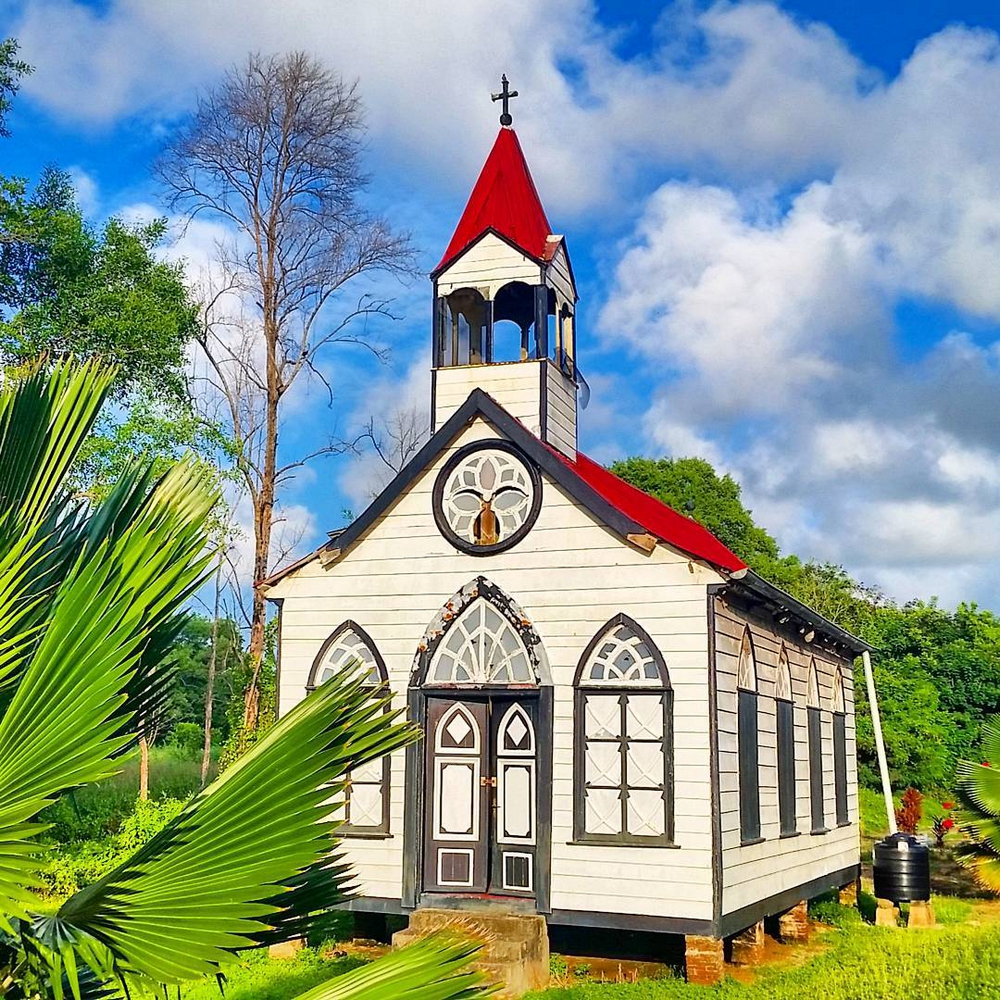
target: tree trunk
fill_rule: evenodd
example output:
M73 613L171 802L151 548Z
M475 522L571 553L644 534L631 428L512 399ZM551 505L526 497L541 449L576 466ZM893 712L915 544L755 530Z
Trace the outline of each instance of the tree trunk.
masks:
M200 778L201 788L205 786L210 765L212 740L214 687L216 671L218 642L220 596L223 550L220 546L215 582L213 617L211 633L211 645L206 684L206 695L204 721L204 744Z
M139 799L145 801L149 799L149 745L145 736L141 736L139 742L140 755L139 776Z
M254 500L254 524L255 544L252 610L249 653L252 670L251 680L245 693L243 727L249 733L256 729L259 713L259 678L264 652L267 609L264 582L268 574L276 482L278 431L278 410L282 395L277 362L277 344L278 324L276 320L273 295L269 280L263 280L264 298L264 330L266 349L267 396L265 414L265 438L263 448L263 465L258 492Z

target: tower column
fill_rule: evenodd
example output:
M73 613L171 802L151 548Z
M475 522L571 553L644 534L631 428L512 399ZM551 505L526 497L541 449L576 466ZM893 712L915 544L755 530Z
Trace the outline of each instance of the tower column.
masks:
M548 356L548 312L549 290L547 284L535 285L535 326L536 358L544 358Z

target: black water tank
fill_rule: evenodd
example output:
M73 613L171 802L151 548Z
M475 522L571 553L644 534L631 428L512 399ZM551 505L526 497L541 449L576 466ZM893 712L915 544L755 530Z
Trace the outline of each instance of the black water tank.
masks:
M873 850L873 865L874 889L876 898L891 900L895 903L930 900L930 879L929 850L913 836L905 833L896 833L875 844Z

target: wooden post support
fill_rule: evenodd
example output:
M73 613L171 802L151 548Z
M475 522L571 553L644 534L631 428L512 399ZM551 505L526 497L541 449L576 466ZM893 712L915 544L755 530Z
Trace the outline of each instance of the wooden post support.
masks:
M886 754L881 725L880 714L875 686L872 666L869 651L863 651L862 657L873 727L873 731L887 816L887 822L890 834L897 833L897 828Z
M929 901L915 901L910 903L907 928L931 927L935 925L936 921L932 906Z
M799 943L808 941L811 929L808 911L808 902L803 900L790 910L780 916L778 921L779 927L779 936L782 942L790 943L794 942Z
M688 983L697 985L710 986L721 982L724 974L724 941L720 938L691 935L686 935L685 940L685 969Z
M878 899L875 917L875 925L885 927L898 927L899 909L891 900L882 899Z
M763 958L764 943L764 921L759 921L742 932L734 936L732 940L732 962L736 965L755 965Z

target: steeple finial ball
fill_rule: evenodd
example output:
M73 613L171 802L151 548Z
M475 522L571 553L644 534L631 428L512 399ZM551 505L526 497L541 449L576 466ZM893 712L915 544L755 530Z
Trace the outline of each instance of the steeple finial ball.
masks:
M502 92L490 94L493 102L503 100L503 109L500 118L500 124L505 127L510 127L512 124L512 117L509 111L509 100L518 96L518 92L509 90L509 82L506 74L502 74Z

